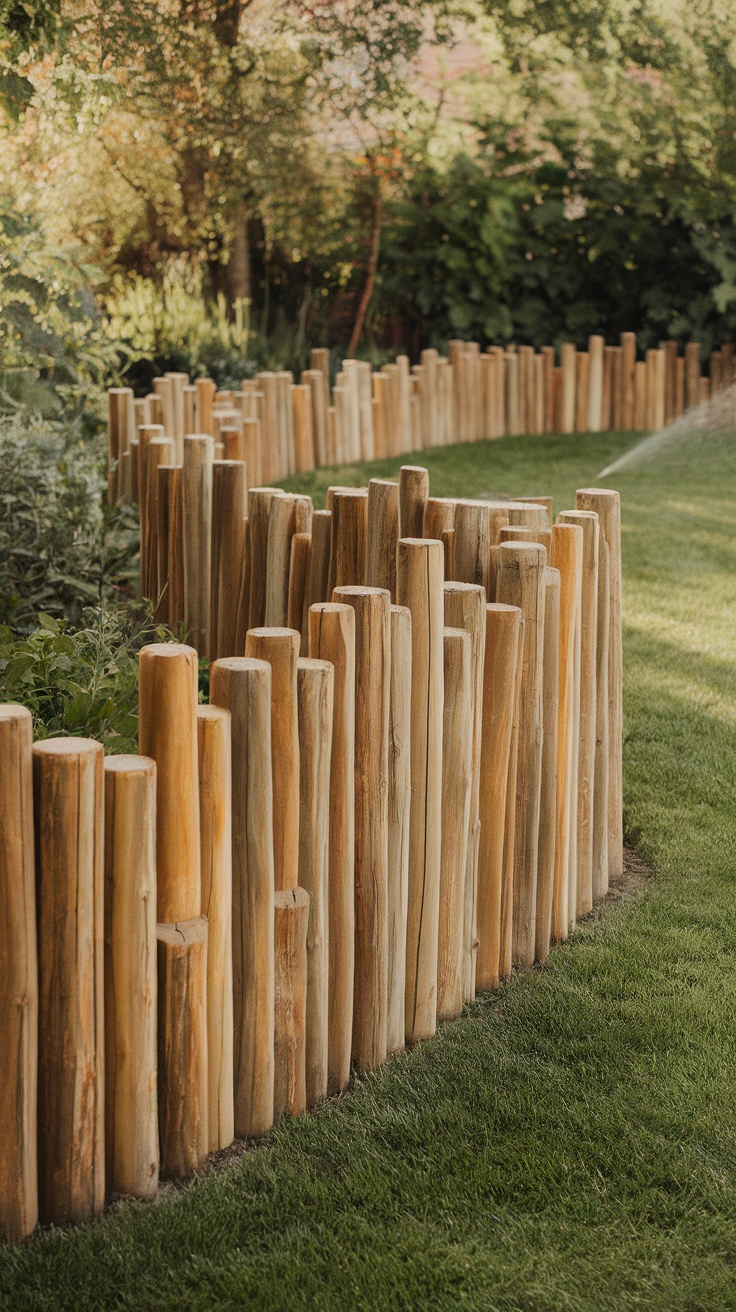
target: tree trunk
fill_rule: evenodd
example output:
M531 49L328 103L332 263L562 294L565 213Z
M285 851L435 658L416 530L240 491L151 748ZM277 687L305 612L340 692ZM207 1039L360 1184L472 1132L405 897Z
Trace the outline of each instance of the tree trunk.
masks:
M252 291L251 264L249 232L249 215L245 203L242 199L238 202L233 229L233 237L227 271L227 277L231 301L251 299Z
M348 357L352 358L356 350L361 337L375 282L379 254L382 219L382 195L379 178L376 178L376 187L373 208L373 223L370 253L367 270L366 280L360 300L348 348Z

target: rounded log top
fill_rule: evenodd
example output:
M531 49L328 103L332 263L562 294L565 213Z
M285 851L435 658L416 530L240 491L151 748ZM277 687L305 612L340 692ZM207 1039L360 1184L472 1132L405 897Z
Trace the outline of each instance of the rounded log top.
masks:
M558 519L562 517L563 523L566 516L572 516L583 519L598 519L599 517L596 511L578 508L572 508L559 512Z
M219 459L212 462L219 470L225 467L244 467L245 462L232 459ZM239 429L234 429L224 428L219 431L233 432L232 431L239 432Z
M158 941L173 946L183 946L206 941L208 930L208 923L206 915L172 923L158 923L156 927L156 936Z
M618 499L620 494L616 490L592 487L590 488L581 488L576 490L578 495L587 495L614 499Z
M333 614L340 614L346 611L352 611L352 608L346 603L325 601L313 603L310 608L310 612L315 612ZM340 588L341 592L346 589Z
M289 889L275 890L274 895L274 904L275 908L280 910L287 909L291 907L298 908L309 907L310 897L306 889L298 886Z
M230 720L230 711L226 708L213 704L206 703L197 706L196 713L198 719L215 721Z
M441 540L437 539L403 537L399 539L399 546L408 545L419 547L426 549L432 546L436 546L443 547Z
M499 550L506 555L512 553L516 556L519 552L523 555L533 555L538 557L545 552L545 548L540 544L535 542L517 541L500 543Z
M452 593L473 593L478 594L483 593L485 596L485 589L482 584L471 583L452 580L446 580L444 584L444 591Z
M340 596L358 596L358 597L379 595L389 597L390 599L390 591L386 589L364 585L341 585L334 589L334 593Z
M266 672L270 674L271 667L270 663L260 658L241 656L221 657L213 663L213 669L221 669L236 673L259 672Z
M359 497L365 499L368 497L368 489L359 487L353 488L346 488L342 487L333 489L333 499L348 497Z
M33 748L34 754L76 757L87 754L103 754L102 744L95 740L81 737L57 737L35 743Z
M150 773L156 770L156 762L149 756L129 754L116 755L105 758L104 768L106 773Z
M2 703L0 706L0 720L7 720L32 719L31 713L28 708L20 704L12 703Z
M192 656L198 661L198 654L195 648L184 644L170 642L172 643L155 643L144 646L139 653L140 657L174 658L183 655Z
M297 662L297 668L298 672L307 671L321 671L326 672L333 669L332 662L320 658L300 657Z
M494 602L486 604L486 612L497 613L512 612L521 614L521 608L507 603Z
M263 637L268 638L285 637L301 639L301 635L297 630L286 627L274 626L262 626L249 629L247 635L254 635L259 638Z

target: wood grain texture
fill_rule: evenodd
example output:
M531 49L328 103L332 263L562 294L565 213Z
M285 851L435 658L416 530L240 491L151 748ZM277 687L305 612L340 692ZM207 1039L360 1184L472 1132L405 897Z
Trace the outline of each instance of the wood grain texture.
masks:
M399 470L399 495L400 501L399 524L399 534L401 538L421 538L423 534L424 510L429 491L429 475L426 468L404 464Z
M547 565L545 575L542 733L543 733L537 892L535 943L535 959L544 963L549 953L552 919L555 861L557 786L557 746L559 706L560 576L558 570Z
M246 495L245 464L235 460L216 460L213 465L213 495L211 567L210 659L241 654L237 651L237 631L245 534Z
M408 871L411 795L411 651L412 637L411 614L406 607L391 606L391 673L389 719L388 851L388 987L387 1050L393 1052L404 1050L405 1038L406 946L408 899Z
M295 888L298 882L299 822L299 781L300 771L297 694L297 664L301 641L299 632L286 628L265 627L249 630L246 638L246 656L267 661L271 666L271 747L273 786L273 828L275 889Z
M306 1064L307 962L307 942L309 911L309 896L303 888L296 887L276 892L274 902L275 970L275 1023L274 1046L275 1067L274 1086L274 1121L283 1114L297 1115L306 1109Z
M291 554L291 541L296 529L296 498L286 494L272 498L270 504L265 563L266 583L264 625L268 627L286 627L288 616L289 573Z
M37 1133L38 1006L38 971L33 813L32 718L29 709L13 703L0 705L0 926L0 1049L4 1055L0 1071L0 1123L5 1128L0 1140L0 1234L12 1243L22 1240L34 1230L38 1219Z
M328 590L331 595L335 587L362 585L365 579L368 512L368 493L362 489L343 490L335 489L332 500L331 547Z
M207 920L200 916L189 920L157 925L158 1037L158 1071L160 1166L162 1178L184 1179L204 1164L208 1148L207 989Z
M599 538L599 555L596 656L596 740L594 774L593 833L593 898L594 904L607 895L609 884L608 838L609 827L608 780L609 771L608 678L609 630L610 617L608 547L602 534Z
M250 595L248 628L260 627L265 623L266 605L266 584L270 511L272 500L283 495L280 489L269 487L250 487L248 493L249 544L250 560Z
M107 1189L144 1198L156 1195L159 1169L156 1026L157 1022L156 904L156 762L146 757L120 754L104 761L105 999L105 1108L106 1173Z
M200 913L201 898L200 851L196 712L198 679L197 653L193 648L172 642L145 646L139 654L139 753L155 760L157 767L157 920L162 923L193 918Z
M308 594L312 537L307 533L295 533L291 540L291 553L289 573L288 612L288 627L299 631L301 640L300 647L301 654L306 656L308 649Z
M331 550L331 513L328 509L322 511L314 511L312 523L312 543L308 589L308 610L313 605L329 601L329 566Z
M355 763L355 613L351 604L321 603L310 610L310 656L332 663L334 673L332 737L329 794L329 866L328 889L329 911L328 939L329 955L328 997L328 1093L341 1092L349 1083L352 1040L355 940L354 865L355 851L354 777Z
M105 1197L104 1085L103 859L103 750L101 744L85 738L52 738L33 746L33 773L39 973L38 1173L40 1219L45 1223L75 1223L87 1220L103 1209Z
M463 1000L465 885L472 783L473 719L470 637L465 630L445 627L443 641L444 659L442 815L437 981L437 1020L451 1020L461 1015Z
M396 599L396 574L399 532L399 485L393 481L373 478L369 481L368 495L365 585L388 590L394 604Z
M516 678L513 699L513 719L511 733L503 842L503 859L499 959L499 979L504 980L511 976L513 959L514 897L514 876L516 856L516 832L518 767L522 700L521 695L523 672L522 647L524 621L522 616L519 640L519 652L516 664Z
M560 572L560 621L559 656L557 801L552 936L553 942L567 939L568 921L571 834L577 811L577 777L574 772L575 696L574 670L579 590L578 581L581 576L582 544L582 531L578 526L557 524L552 529L551 565Z
M211 671L210 697L212 704L229 710L231 718L232 768L232 900L234 1127L239 1138L265 1134L272 1127L274 1099L274 913L273 790L271 756L271 667L266 661L243 657L215 661Z
M192 435L184 438L184 455L182 473L182 522L184 581L184 620L187 639L202 657L209 657L211 636L210 629L212 503L214 444L210 436Z

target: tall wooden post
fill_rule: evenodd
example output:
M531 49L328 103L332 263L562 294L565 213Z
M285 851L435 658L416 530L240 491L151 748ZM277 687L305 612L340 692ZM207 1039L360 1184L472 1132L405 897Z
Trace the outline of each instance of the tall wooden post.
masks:
M422 537L424 512L429 490L429 473L424 467L405 465L399 470L399 491L400 503L399 532L401 538Z
M329 797L329 867L328 890L329 905L328 930L329 958L328 994L328 1093L340 1092L349 1082L352 1038L355 934L354 878L355 821L354 816L355 722L355 615L352 605L321 603L310 610L310 655L330 662L334 669L334 698Z
M187 920L200 914L201 896L197 737L196 718L198 662L196 652L190 647L173 644L149 644L141 650L139 660L139 754L155 759L157 767L157 921L165 923Z
M472 780L466 867L463 942L463 1002L474 1000L476 984L478 867L480 834L480 793L483 695L486 621L486 596L482 586L451 582L444 585L444 617L446 626L466 630L470 639L470 665L472 716Z
M242 565L245 540L246 490L245 481L245 466L242 462L222 460L213 463L213 511L212 515L210 653L212 659L240 654L237 649L236 636Z
M562 416L561 421L561 432L567 434L573 432L575 427L576 371L576 350L574 344L566 342L561 347L562 392L561 397Z
M625 431L630 431L634 429L635 411L635 377L636 355L636 334L632 332L622 332L620 336L621 356L621 428Z
M608 683L609 626L610 620L608 548L604 537L599 533L599 553L596 650L596 743L594 773L593 836L593 898L594 904L607 895L609 882L608 851L608 792L609 752Z
M440 887L442 768L442 720L444 667L443 638L444 625L443 552L441 543L422 539L402 539L399 544L397 591L399 603L409 608L412 618L411 783L406 985L406 1039L410 1044L432 1036L436 1028L438 923Z
M242 657L220 660L211 667L210 702L230 710L232 747L232 883L234 1042L234 1123L237 1136L248 1137L267 1133L273 1122L274 1094L274 903L273 792L271 756L271 666L265 661Z
M271 692L271 741L274 803L273 816L275 888L280 889L295 888L298 882L299 824L299 784L300 770L297 697L297 665L301 639L299 633L288 628L264 628L250 629L246 637L246 656L268 661L272 669Z
M101 744L85 738L52 738L33 746L33 774L39 973L39 1019L38 1112L38 1173L40 1216L43 1223L79 1223L102 1211L105 1198L103 914L103 750Z
M331 513L328 509L321 511L314 511L312 523L312 540L310 560L310 570L308 588L308 607L329 600L329 567L331 551Z
M388 999L387 1044L389 1053L403 1050L405 1042L406 941L407 923L409 840L411 793L411 670L412 628L411 615L407 607L391 606L391 673L389 723L388 859Z
M600 532L606 543L608 555L609 597L608 696L609 700L609 878L618 879L623 872L622 769L622 662L620 498L618 492L606 489L579 489L576 496L576 503L579 509L596 511L599 517Z
M266 584L268 553L268 538L270 511L272 500L283 495L280 489L268 487L250 487L248 494L249 546L250 558L250 595L248 628L260 627L265 623L266 605Z
M286 626L288 615L288 595L292 537L297 530L296 515L296 498L285 494L271 498L270 505L265 564L266 577L265 616L264 624L269 627Z
M442 1021L457 1018L462 1010L463 990L465 886L472 780L472 751L473 747L470 648L470 636L462 629L444 628L443 762L440 893L438 931L437 996L437 1018Z
M182 478L182 521L184 576L184 620L188 640L201 656L209 657L210 639L211 535L212 529L212 467L214 456L214 445L211 437L200 435L185 436Z
M297 1115L306 1108L307 941L309 914L309 894L299 887L276 891L274 901L275 970L274 1091L274 1119L278 1120L282 1114Z
M560 592L560 575L558 570L548 566L545 571L545 610L544 614L542 787L541 791L535 941L535 958L543 963L549 954L553 904L556 830L558 707L559 684Z
M522 646L523 622L522 617L513 701L513 714L504 823L499 955L499 978L504 980L510 977L512 971L514 919L514 872L516 856L516 791L517 787L522 699L521 695L523 672Z
M487 600L491 598L491 551L494 522L491 508L488 503L464 500L456 502L454 519L455 575L459 581L479 585L485 589Z
M295 533L291 540L291 552L289 574L288 609L287 620L288 627L299 631L301 635L300 653L306 654L308 647L308 593L312 538L310 533Z
M201 914L207 918L207 1054L208 1080L208 1149L215 1152L232 1144L234 1135L233 1077L233 1039L232 812L232 777L231 718L229 710L213 705L204 705L197 708L202 893Z
M104 761L105 929L105 1106L106 1174L108 1190L145 1198L153 1196L158 1188L159 1158L157 1091L157 1045L156 884L156 765L150 758L119 754Z
M388 964L387 934L389 726L390 662L390 596L385 590L343 586L334 592L334 601L351 605L355 612L355 870L355 968L352 1058L361 1069L372 1069L385 1059L387 1048Z
M344 490L335 489L332 502L332 515L331 552L329 576L329 587L330 593L336 587L362 585L366 570L366 544L368 513L368 493L362 489Z
M510 755L516 693L516 673L520 658L521 610L516 606L494 603L486 606L486 629L483 674L483 699L481 723L480 793L479 798L480 832L476 920L478 945L476 961L476 985L479 990L496 989L499 983L502 892L508 784L510 772Z
M579 579L581 575L582 545L582 531L579 526L555 524L552 531L551 565L560 572L559 675L557 781L557 809L553 906L551 935L554 941L567 939L568 930L571 836L577 813L577 774L574 770L575 700L574 662L578 616Z
M604 349L604 337L599 335L590 335L588 343L589 375L588 382L588 399L586 423L587 430L591 432L600 432L602 427L603 395Z
M165 505L166 527L166 546L162 543L161 529L159 535L159 578L167 577L167 590L165 600L165 620L172 628L184 621L184 580L181 466L160 466L159 471L159 520L161 527ZM165 552L165 575L162 567Z
M542 671L544 624L544 586L545 550L537 544L507 544L500 545L497 590L497 601L520 606L524 621L522 643L523 673L521 691L518 774L516 792L516 848L514 866L514 958L520 965L531 965L534 961L539 820L541 788Z
M159 1130L162 1178L184 1179L203 1165L207 1155L208 1131L207 1008L207 922L204 916L157 926L158 1044Z
M0 926L0 1050L4 1054L0 1071L0 1123L6 1128L0 1139L0 1234L9 1241L20 1241L34 1231L38 1218L37 1129L38 1011L38 975L33 815L32 716L27 708L12 703L0 705Z
M302 658L297 665L300 763L299 885L309 893L310 904L307 940L306 1069L306 1098L308 1107L314 1106L326 1096L328 1087L329 919L329 799L333 724L334 672L328 661Z
M396 598L396 568L399 532L399 487L396 482L380 479L371 479L369 483L365 581L367 586L388 589L393 603Z

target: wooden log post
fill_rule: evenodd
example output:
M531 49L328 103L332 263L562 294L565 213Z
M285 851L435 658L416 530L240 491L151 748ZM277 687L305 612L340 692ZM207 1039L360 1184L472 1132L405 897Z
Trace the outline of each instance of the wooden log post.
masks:
M596 512L578 510L563 512L558 516L559 524L577 524L582 530L582 558L580 632L580 710L578 744L576 917L586 915L593 907L593 843L596 731L596 649L598 616L599 524Z
M232 767L230 711L215 705L204 705L197 708L201 856L202 914L207 919L207 1057L208 1079L208 1150L213 1153L230 1145L234 1137L233 1074L232 863Z
M13 703L0 705L0 923L2 927L2 947L0 951L0 1049L4 1055L0 1072L0 1123L5 1127L0 1142L0 1235L14 1243L32 1234L38 1219L37 1122L38 1023L38 970L33 816L32 717L29 709Z
M354 879L355 897L355 963L352 1050L353 1061L362 1069L373 1069L385 1059L387 1048L388 968L388 808L390 659L390 596L385 590L343 586L334 592L334 601L351 605L355 612L355 766L354 775L355 817Z
M700 344L697 340L686 343L684 358L684 405L686 410L697 407L700 402Z
M248 628L261 627L265 623L266 605L266 583L268 552L268 541L270 510L273 499L283 495L280 489L268 487L250 487L248 494L249 548L250 560L250 594Z
M335 587L362 585L366 571L366 548L368 513L368 493L362 489L343 490L335 489L332 500L331 551L329 574L329 593L333 592Z
M158 1186L159 1158L157 1091L157 978L156 949L156 765L149 757L119 754L104 761L105 999L105 1110L106 1176L108 1190L144 1198L154 1196Z
M388 993L387 1046L389 1053L403 1050L405 1043L406 940L408 896L408 868L411 791L411 663L412 629L411 615L407 607L391 606L391 673L389 719L388 851Z
M147 482L146 511L147 522L145 536L147 557L145 567L145 595L158 605L161 588L158 575L158 492L159 488L158 469L172 460L173 444L169 438L153 438L148 445L146 469Z
M579 489L576 496L577 508L595 511L599 515L600 533L607 545L609 584L608 704L609 710L609 853L609 879L619 879L623 872L622 763L622 738L623 732L622 699L621 556L620 500L618 492L606 489Z
M399 487L396 482L375 478L370 480L368 493L365 585L388 590L394 604L396 599L396 572L399 532Z
M322 510L313 512L309 581L308 586L308 610L313 605L329 601L329 567L331 551L331 510Z
M497 596L499 602L520 606L523 618L522 653L523 668L519 725L519 751L516 793L516 812L513 917L513 951L515 963L530 966L534 961L539 823L541 790L542 722L542 679L544 620L544 573L546 554L541 546L525 543L500 545Z
M160 466L159 471L159 579L166 578L167 586L165 597L165 620L173 629L184 621L184 583L181 466ZM164 530L166 535L164 543L163 536Z
M264 627L250 630L246 636L246 656L268 661L272 669L271 692L271 745L273 784L274 877L276 890L294 888L298 884L300 756L299 751L297 685L297 668L301 639L297 630Z
M291 553L289 573L288 610L287 620L288 627L300 632L301 639L300 652L305 655L308 649L308 594L312 538L310 533L295 533L291 540Z
M312 404L311 389L308 383L291 386L291 396L295 465L296 473L312 471L315 467L315 453L312 418Z
M248 627L248 621L250 597L250 549L249 522L246 516L242 522L240 577L235 627L234 648L234 654L239 655L245 651L245 640Z
M513 957L514 875L516 856L516 793L518 778L518 770L523 668L522 649L523 621L522 617L516 668L516 679L513 697L513 714L504 823L499 956L499 978L505 980L511 976Z
M236 635L243 555L245 547L245 526L246 502L245 465L238 461L222 460L213 463L213 509L212 516L210 650L211 659L238 655Z
M541 790L535 942L535 959L541 962L545 962L549 953L552 920L555 860L557 783L557 760L560 612L560 572L548 566L545 571L545 610L544 614L542 786Z
M458 581L482 586L486 593L486 598L490 601L492 584L491 551L493 531L492 510L488 503L464 500L456 502L454 520L454 572Z
M442 783L442 720L444 665L443 636L444 629L443 550L441 543L422 539L400 540L397 579L398 604L407 606L412 615L411 794L405 1021L407 1042L412 1043L432 1036L436 1028L438 923L440 888Z
M470 637L464 629L444 628L443 764L440 894L438 932L437 995L437 1020L452 1020L461 1015L463 1000L464 933L465 925L465 884L472 785L473 715L470 654Z
M268 627L285 627L288 619L288 600L292 537L297 530L296 519L296 497L285 494L271 498L270 504L265 563L266 582L264 624Z
M622 431L632 431L635 426L635 396L636 334L632 332L622 332L620 336L621 358L620 383L621 391L621 401L620 410Z
M521 610L515 606L493 603L485 608L486 625L483 673L479 810L480 822L477 891L476 931L478 943L476 959L476 987L481 990L498 988L500 967L502 893L507 804L518 664L520 659Z
M575 406L575 432L586 432L587 425L589 402L589 356L587 351L578 351L576 357L576 383Z
M188 640L202 657L209 657L210 641L211 535L212 531L212 467L214 456L214 445L211 438L201 435L191 435L184 438L184 456L182 474L182 523L184 578L184 621Z
M306 1107L307 942L309 913L309 895L300 886L277 891L274 896L275 974L274 1077L274 1120L278 1120L282 1114L299 1115Z
M594 905L607 895L609 883L608 842L608 799L609 741L608 704L608 666L610 613L608 548L604 537L599 532L599 556L596 647L596 742L594 774L593 836L593 899Z
M399 469L399 494L400 502L399 525L399 534L401 538L421 538L423 531L424 510L429 492L429 475L426 468L416 466L406 465Z
M589 370L586 427L589 432L600 432L602 427L604 366L604 337L599 335L590 335L588 343L588 350Z
M447 498L435 498L429 497L425 505L423 528L422 536L428 539L441 540L444 532L453 531L456 500Z
M480 796L483 695L486 619L486 594L480 585L451 582L444 585L444 618L446 627L463 629L468 633L470 641L470 669L472 716L472 779L465 881L462 990L463 1003L474 1000L476 987L478 865L480 836Z
M214 430L213 407L216 388L212 380L204 377L195 380L196 396L196 414L199 431L204 434L212 435Z
M565 342L561 348L561 432L566 434L573 433L575 426L576 378L576 349L573 343Z
M33 746L33 773L39 978L39 1031L43 1036L38 1055L38 1175L40 1219L44 1223L80 1223L102 1211L105 1199L103 911L103 747L85 738L51 738Z
M158 1072L160 1165L162 1178L184 1179L205 1164L208 1146L207 996L207 919L199 916L192 919L157 926L158 1042Z
M329 996L329 809L334 690L334 667L325 660L303 658L297 662L300 761L299 886L309 894L310 904L307 940L306 1081L306 1106L313 1107L328 1094Z
M553 941L566 940L568 933L568 909L569 903L571 835L577 812L577 775L574 771L575 695L574 664L578 615L579 583L582 567L582 531L578 525L555 524L552 531L551 565L560 572L559 667L557 781L557 812L555 846L555 866L551 936Z
M148 645L141 650L139 658L139 753L155 760L157 767L157 819L156 828L157 896L157 922L167 923L192 919L200 914L201 896L197 729L196 720L198 661L193 648L172 643Z
M334 670L334 690L329 798L328 959L328 1094L342 1091L349 1082L352 1039L355 933L354 872L355 825L354 816L355 718L355 615L352 605L321 603L310 610L310 653L313 658L331 662Z
M210 697L213 704L228 709L231 717L232 761L232 894L234 1129L239 1138L264 1134L272 1127L274 1104L274 911L273 792L271 754L271 667L266 661L239 657L215 661L211 671Z

